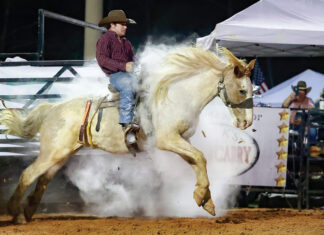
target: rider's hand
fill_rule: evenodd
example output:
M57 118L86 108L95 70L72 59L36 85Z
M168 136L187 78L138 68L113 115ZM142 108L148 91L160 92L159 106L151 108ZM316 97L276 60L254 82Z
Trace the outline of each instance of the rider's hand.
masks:
M133 70L133 62L127 62L126 65L126 72L132 72Z

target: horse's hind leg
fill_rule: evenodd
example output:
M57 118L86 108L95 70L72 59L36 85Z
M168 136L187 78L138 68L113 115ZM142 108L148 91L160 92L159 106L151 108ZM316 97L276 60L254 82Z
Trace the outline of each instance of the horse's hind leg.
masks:
M52 179L55 175L58 170L60 170L67 160L68 159L65 159L52 167L45 173L39 177L37 184L34 191L26 198L27 203L24 209L24 214L27 221L30 221L34 213L35 213L40 202L44 192L46 189L47 185Z
M52 149L47 145L41 145L41 149L40 154L36 160L29 166L25 169L21 175L18 185L14 193L10 199L8 203L8 213L13 216L13 223L24 223L24 215L23 217L20 204L25 192L30 185L39 177L44 174L50 169L56 165L67 160L72 154L83 146L79 145L77 147L73 147L73 145L63 147L61 144L60 147ZM38 184L44 183L43 181Z
M43 163L42 159L40 155L35 161L22 172L18 185L8 203L8 213L13 216L13 221L16 223L25 223L24 218L21 213L22 212L21 210L20 203L23 197L25 192L30 185L41 175L43 174L56 163L49 160L44 162Z
M194 198L198 206L202 206L206 211L212 215L215 215L215 208L211 196L209 188L209 183L206 166L206 161L202 152L201 152L190 144L189 142L184 139L178 134L175 133L171 134L169 133L165 135L158 135L157 142L157 147L163 150L168 150L178 154L191 165L196 174L197 180L197 185L196 183L197 188L194 192Z
M37 184L34 191L27 197L27 203L24 209L24 214L27 221L30 221L38 206L40 202L44 192L46 189L48 183L50 182L57 172L66 162L69 158L71 156L81 149L83 147L81 144L77 144L74 148L74 150L69 153L67 154L68 151L65 153L68 155L62 155L60 156L64 158L55 165L48 169L44 174L39 177Z

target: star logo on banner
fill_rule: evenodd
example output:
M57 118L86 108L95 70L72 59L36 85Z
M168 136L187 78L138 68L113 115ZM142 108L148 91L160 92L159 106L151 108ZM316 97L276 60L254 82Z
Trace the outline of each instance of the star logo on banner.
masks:
M283 123L279 126L277 127L280 129L280 133L287 133L288 131L289 126L284 123Z
M281 164L276 165L278 175L280 173L286 173L286 165L282 162L279 163Z
M286 179L281 176L283 175L281 175L275 179L276 183L276 186L283 186L284 188L286 181Z
M286 160L287 156L287 153L282 149L278 152L276 152L277 156L278 156L278 160Z
M280 114L279 112L280 117L280 121L286 120L287 122L288 120L289 113L285 110L283 110Z
M288 140L283 136L280 137L282 138L277 139L279 147L283 147L287 146Z

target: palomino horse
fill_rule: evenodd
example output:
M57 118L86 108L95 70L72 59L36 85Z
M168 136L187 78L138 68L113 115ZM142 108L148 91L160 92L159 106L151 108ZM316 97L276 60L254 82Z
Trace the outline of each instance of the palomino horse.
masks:
M205 159L203 153L190 144L188 138L194 134L199 115L204 107L217 96L220 96L234 117L234 125L243 130L251 125L253 116L252 87L249 75L254 66L254 60L247 65L243 60L239 60L226 49L222 49L222 54L225 59L222 60L212 52L197 48L185 48L178 52L170 53L166 58L165 64L161 66L161 72L153 79L155 83L146 98L148 105L138 107L149 112L151 116L143 114L140 118L144 132L149 133L147 126L151 126L156 146L160 149L175 152L191 165L196 174L197 182L193 196L198 206L202 206L210 215L215 215L215 209L210 192ZM31 138L40 132L40 153L36 160L22 172L18 185L8 203L8 211L13 217L14 223L24 223L30 221L38 206L47 184L71 156L85 145L78 142L80 125L88 98L84 98L77 98L57 104L43 103L31 111L25 118L16 110L8 109L2 111L0 122L8 128L8 133L24 138ZM130 153L124 141L123 128L118 124L119 112L117 106L104 109L100 131L95 130L97 115L95 108L89 112L94 117L90 129L92 140L92 147L116 154ZM22 209L21 202L27 189L37 178L38 180L35 190L28 196L26 205ZM99 103L98 99L93 101L93 106Z

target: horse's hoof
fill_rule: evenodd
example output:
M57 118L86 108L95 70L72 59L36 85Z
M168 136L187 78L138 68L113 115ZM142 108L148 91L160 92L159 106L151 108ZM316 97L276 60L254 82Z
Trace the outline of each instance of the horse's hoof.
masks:
M204 210L206 210L210 215L214 216L216 215L215 211L215 207L211 199L209 201L203 205Z
M204 210L205 210L210 214L213 216L217 215L215 213L215 207L211 198L209 198L207 202L203 204L203 206Z
M30 222L32 218L33 213L32 209L29 209L29 207L25 207L24 210L24 215L27 222Z
M14 224L18 225L25 224L27 223L25 217L22 213L18 214L20 215L14 216L13 220L12 220Z

